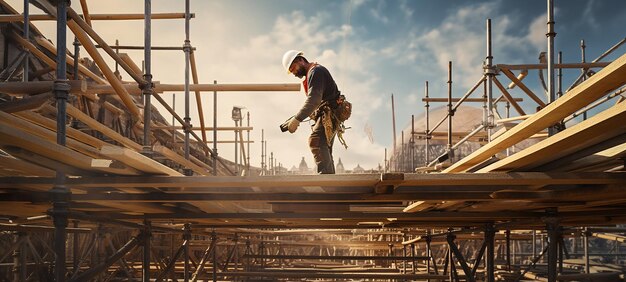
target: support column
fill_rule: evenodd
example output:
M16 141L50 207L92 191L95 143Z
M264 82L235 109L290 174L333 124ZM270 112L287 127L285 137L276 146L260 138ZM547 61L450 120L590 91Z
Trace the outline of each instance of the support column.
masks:
M188 223L184 224L183 234L183 238L184 244L183 242L184 268L184 282L188 282L190 278L190 274L189 255L189 246L191 238L191 230L190 225L191 224Z
M151 223L147 219L144 223L144 230L143 251L142 274L142 282L150 282L150 257L151 239L152 235L151 228Z
M16 232L14 235L14 240L13 263L13 270L12 268L13 276L13 282L19 282L26 281L26 275L27 267L26 260L25 247L26 233L22 232Z
M589 250L589 237L591 236L591 232L586 228L584 228L583 232L584 252L585 269L585 273L589 274L590 273L590 269Z
M73 264L73 268L72 273L77 273L77 272L79 268L80 257L79 248L79 232L75 232L72 236L73 242L73 247L72 249L73 253L72 258ZM76 220L73 221L73 226L74 228L78 228L80 223Z
M487 245L486 250L487 252L485 260L486 274L486 282L495 282L495 233L496 231L493 224L491 223L486 226L484 235L486 244Z
M71 191L65 184L65 173L59 170L56 173L55 185L50 191L52 202L52 208L51 213L55 227L53 248L55 253L55 264L54 273L55 281L60 282L66 280L66 247L69 205L71 198ZM66 0L61 0L56 2L57 12L57 64L56 79L54 83L53 90L55 95L57 107L57 145L66 146L66 105L69 94L70 87L67 82L66 71L66 36L67 14L67 6L70 2Z
M454 115L455 110L453 109L452 100L452 63L453 62L449 61L448 70L448 124L448 140L447 138L448 159L451 163L454 162L454 152L452 146L452 119Z
M547 21L548 31L546 35L548 39L547 49L548 63L547 61L548 91L548 95L549 99L548 103L553 103L556 99L555 87L554 72L554 37L557 35L554 31L554 11L553 0L547 0ZM557 133L556 127L552 126L548 128L549 132L549 137Z
M190 58L191 46L189 36L190 38L190 28L189 24L190 18L190 7L189 0L185 0L185 39L184 43L183 48L185 55L185 82L184 89L185 113L184 122L185 120L184 130L185 134L184 153L185 160L189 160L190 156L190 148L189 150L190 142L190 133L192 125L191 126L190 109L189 84L190 68ZM189 176L193 175L193 171L187 167L184 171L185 175Z
M213 154L214 152L213 161L213 175L217 175L217 160L218 156L217 145L217 91L214 91L213 94ZM214 84L217 84L217 80L214 80Z
M211 234L211 237L212 243L215 243L212 255L212 274L213 282L217 282L217 245L217 235L215 231L214 229Z
M556 209L551 209L547 211L547 216L543 219L546 224L546 228L548 233L548 274L548 282L556 282L557 274L558 247L559 241L559 220L556 216Z
M486 27L487 31L487 54L485 62L484 73L487 78L486 82L487 102L487 109L488 141L492 141L492 129L494 124L493 103L493 79L496 74L496 70L493 66L492 45L491 30L491 19L487 19Z
M425 96L426 100L425 105L425 135L425 160L424 165L427 167L430 161L429 158L429 142L430 138L429 119L429 102L428 81L426 81L425 84Z
M510 230L506 230L505 232L506 248L506 255L507 271L511 272L511 251Z
M30 31L29 8L29 0L24 0L23 23L23 29L24 39L28 41L30 41L29 36L30 38ZM23 59L23 81L28 83L29 79L29 70L30 56L30 52L28 48L24 48L25 55ZM4 51L7 52L7 50Z
M144 99L144 112L143 151L142 153L148 156L152 156L151 139L150 141L151 131L150 127L151 123L151 109L152 111L151 98L153 85L152 81L151 66L151 0L145 0L144 18L144 58L145 72L144 77L145 84L141 86Z

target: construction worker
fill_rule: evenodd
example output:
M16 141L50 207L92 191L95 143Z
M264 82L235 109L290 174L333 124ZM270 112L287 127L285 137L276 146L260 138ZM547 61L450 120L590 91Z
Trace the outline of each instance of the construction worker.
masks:
M325 67L315 62L309 62L303 55L303 51L289 50L284 55L282 59L282 63L287 72L299 78L304 78L303 83L304 89L307 96L306 101L297 114L288 120L287 125L289 133L294 133L297 129L300 123L308 117L316 123L312 126L312 132L309 138L309 146L314 157L317 167L317 172L321 174L335 174L334 162L332 155L332 148L337 129L337 123L332 116L330 109L338 107L336 102L339 97L340 93L337 86L330 73Z

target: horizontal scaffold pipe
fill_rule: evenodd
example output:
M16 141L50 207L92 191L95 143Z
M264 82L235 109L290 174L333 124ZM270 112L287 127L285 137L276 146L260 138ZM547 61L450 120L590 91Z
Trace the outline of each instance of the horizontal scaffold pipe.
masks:
M413 257L409 256L403 257L405 256L347 256L337 255L333 256L315 255L253 255L247 254L242 256L245 258L255 258L278 259L300 259L323 260L404 260L408 261L417 260L427 260L430 258L426 256L417 256Z
M89 14L91 20L142 20L146 17L143 13L141 14ZM185 19L185 13L155 13L151 15L151 19ZM23 22L24 16L22 15L0 15L0 22ZM56 17L49 15L29 15L29 21L52 21L56 20ZM195 14L191 13L191 18L195 18Z
M34 95L53 91L54 81L30 81L28 82L6 82L0 83L0 93L19 96L24 95ZM66 82L71 86L69 92L73 94L84 93L87 89L87 85L86 81L82 80L71 80Z
M238 91L242 92L263 91L300 91L300 84L296 83L279 83L275 84L189 84L189 91L204 91L208 92L219 91ZM180 92L184 91L184 84L162 84L155 81L153 90L158 93L171 92ZM113 88L108 85L102 85L90 84L88 86L87 93L107 94L111 94L115 93ZM136 83L125 83L124 87L130 94L137 95L141 95L141 90Z
M597 68L607 67L611 62L596 62L594 63L575 63L555 64L555 68L558 69L560 68L565 69ZM515 65L501 64L497 64L496 68L512 70L537 69L547 69L547 64L523 64Z

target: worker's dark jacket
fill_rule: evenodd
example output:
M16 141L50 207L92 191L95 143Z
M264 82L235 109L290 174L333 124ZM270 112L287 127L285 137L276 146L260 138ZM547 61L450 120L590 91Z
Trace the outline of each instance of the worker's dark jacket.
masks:
M305 103L296 116L297 120L302 121L311 115L319 106L324 101L328 101L332 103L336 101L340 94L337 86L329 71L324 66L316 65L308 72L307 79L303 82L307 97Z

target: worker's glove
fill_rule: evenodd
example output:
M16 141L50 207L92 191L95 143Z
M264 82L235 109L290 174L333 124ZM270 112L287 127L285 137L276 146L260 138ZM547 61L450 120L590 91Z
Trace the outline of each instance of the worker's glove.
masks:
M290 133L294 133L297 129L300 123L300 121L295 118L295 116L288 121L288 130Z

